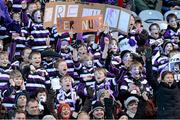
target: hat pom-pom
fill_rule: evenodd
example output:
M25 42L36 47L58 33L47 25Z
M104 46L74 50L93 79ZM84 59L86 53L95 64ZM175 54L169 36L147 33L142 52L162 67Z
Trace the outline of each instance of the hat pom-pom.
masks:
M132 39L128 39L130 40L128 42L130 46L135 46L136 42Z

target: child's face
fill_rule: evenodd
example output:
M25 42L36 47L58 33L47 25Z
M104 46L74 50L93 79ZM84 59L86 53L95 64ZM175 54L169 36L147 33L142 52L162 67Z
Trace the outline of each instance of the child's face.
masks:
M165 47L165 53L167 54L171 53L169 52L173 50L173 45L170 43L168 43Z
M169 25L174 28L177 28L177 22L176 17L175 19L174 17L169 20Z
M106 77L103 71L95 71L94 75L95 77L95 79L98 83L104 81L104 80Z
M23 80L22 76L16 76L13 80L15 84L15 86L19 86L18 87L22 85L24 80Z
M85 66L91 68L89 67L93 67L93 61L90 59L86 61L84 61L84 64Z
M63 80L62 78L61 84L62 82L62 87L67 91L71 89L72 87L72 80L69 78L64 78Z
M137 28L141 28L142 26L142 24L138 22L138 23L135 24L136 29Z
M24 52L23 57L22 55L24 62L29 62L29 56L32 51L31 49L26 49Z
M22 95L18 98L17 102L17 106L26 106L27 101L27 97L23 95Z
M20 14L16 13L13 14L13 18L16 22L20 23L21 21Z
M103 119L104 118L104 114L105 114L103 109L99 108L97 109L93 112L93 116L97 119Z
M140 78L140 73L141 75L140 71L140 67L138 66L133 66L130 71L130 73L133 78L138 79Z
M38 101L46 102L47 98L47 96L46 92L41 92L43 93L38 93L37 95Z
M68 41L62 41L61 44L61 50L64 52L68 52L69 50L69 45Z
M0 40L0 52L3 51L3 42L4 41Z
M8 56L7 54L3 55L0 55L0 66L5 67L7 67L8 63L9 63Z
M34 21L38 23L41 23L42 21L42 15L40 11L41 10L39 10L35 12L33 16L34 17Z
M31 63L34 67L40 67L41 61L41 55L39 54L34 54L33 56L32 54Z
M174 80L174 76L171 74L167 74L163 77L165 78L161 81L164 82L170 86L173 84Z
M123 56L122 61L123 62L125 66L129 66L132 61L132 57L131 53L127 53Z
M127 110L133 113L136 113L137 111L138 103L135 101L133 101L129 103L127 107Z
M69 118L71 113L71 112L70 108L66 107L62 107L62 111L61 114L62 118Z
M82 46L78 49L78 56L81 58L85 55L87 54L87 50L86 47Z
M68 69L67 64L64 60L63 62L60 62L58 66L58 70L61 75L65 75L66 74Z
M157 38L159 37L159 28L157 26L153 25L151 28L151 31L150 32L152 37Z
M110 44L109 46L110 48L113 52L117 52L118 48L117 44L115 40L113 40Z

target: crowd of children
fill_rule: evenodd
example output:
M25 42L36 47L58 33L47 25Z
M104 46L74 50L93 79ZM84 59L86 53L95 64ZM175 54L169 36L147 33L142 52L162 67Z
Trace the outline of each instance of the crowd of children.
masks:
M141 20L136 18L132 14L130 24L129 33L126 35L117 31L113 31L106 26L96 32L80 33L64 33L58 34L56 25L50 28L43 28L43 14L44 6L40 1L22 0L6 1L0 0L0 119L38 119L51 120L60 119L78 119L82 120L95 119L152 119L156 118L165 119L180 119L180 96L180 87L178 77L174 78L176 73L169 71L169 61L172 56L179 53L180 47L180 27L175 14L169 14L167 17L168 28L162 31L157 23L151 23L148 33L143 27Z

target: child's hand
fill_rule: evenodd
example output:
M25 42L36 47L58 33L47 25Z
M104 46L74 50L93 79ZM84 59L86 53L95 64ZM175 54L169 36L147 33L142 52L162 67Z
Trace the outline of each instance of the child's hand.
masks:
M147 92L144 91L142 94L143 99L146 101L148 100Z
M109 38L105 37L104 40L105 45L109 45Z
M85 81L89 81L92 80L92 76L88 75L90 76L87 76L83 77L84 82Z
M179 37L177 36L173 36L172 38L174 41L174 43L179 43Z
M11 86L15 87L15 83L13 79L10 79L9 82Z
M32 65L30 65L30 70L31 72L35 72L36 70L36 68Z
M69 32L70 38L74 38L73 37L74 32L71 31Z
M78 53L76 49L73 49L73 59L74 61L78 61Z
M12 33L12 39L14 40L18 39L16 38L20 36L19 33Z
M49 48L50 46L50 40L49 35L46 39L46 44Z
M104 90L104 98L110 98L110 95L109 90Z
M21 90L25 90L25 87L24 80L21 86Z
M150 48L146 48L145 53L145 57L147 58L151 58L152 56L152 49Z
M27 40L34 40L34 38L31 34L28 38L27 36Z

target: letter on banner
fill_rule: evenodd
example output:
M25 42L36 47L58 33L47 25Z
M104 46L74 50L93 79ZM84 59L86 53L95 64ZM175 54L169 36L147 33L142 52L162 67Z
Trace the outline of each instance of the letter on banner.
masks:
M120 11L120 10L112 8L107 8L106 11L104 23L108 25L110 26L108 27L117 28L118 22Z
M68 5L68 10L67 17L77 17L78 15L78 11L79 5Z
M65 11L66 5L56 5L55 14L54 24L57 24L57 20L56 22L57 18L61 17L65 17Z

